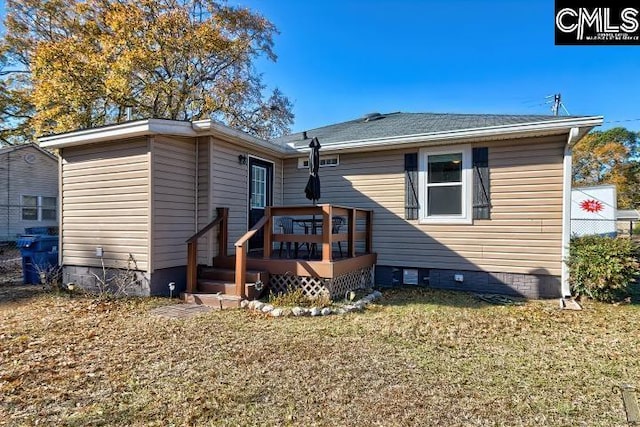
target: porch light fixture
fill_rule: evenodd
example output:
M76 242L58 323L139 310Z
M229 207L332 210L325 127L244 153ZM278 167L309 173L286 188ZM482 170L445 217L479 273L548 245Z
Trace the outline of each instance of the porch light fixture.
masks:
M244 165L248 164L247 163L247 156L241 154L238 156L238 160L239 164Z

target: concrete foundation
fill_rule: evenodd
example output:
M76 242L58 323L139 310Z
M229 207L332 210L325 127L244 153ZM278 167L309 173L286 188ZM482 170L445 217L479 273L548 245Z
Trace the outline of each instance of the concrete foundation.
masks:
M533 299L556 298L561 297L560 276L492 272L418 268L418 285L427 286L433 288L455 290L472 292L510 295ZM386 287L404 285L403 270L416 268L412 267L384 266L376 266L375 273L376 285ZM456 276L462 279L461 281L456 280Z
M186 266L175 267L157 270L150 274L144 271L130 270L128 274L126 270L109 268L104 271L99 267L74 266L64 265L63 270L63 284L74 283L88 292L97 293L106 288L114 292L118 282L126 282L128 285L125 291L128 296L170 296L169 282L175 282L175 287L172 295L176 297L186 289ZM126 274L132 275L128 280L122 280Z

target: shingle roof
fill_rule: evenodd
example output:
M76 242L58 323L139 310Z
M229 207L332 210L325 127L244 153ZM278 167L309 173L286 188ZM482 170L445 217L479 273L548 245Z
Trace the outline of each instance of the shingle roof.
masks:
M367 121L364 117L349 121L326 126L306 131L308 140L303 139L303 132L294 133L277 139L273 142L284 144L294 143L295 148L307 147L310 138L318 137L321 143L329 143L423 134L430 133L528 123L566 119L571 117L563 116L537 115L511 115L477 114L420 113L411 113L395 112L372 117Z

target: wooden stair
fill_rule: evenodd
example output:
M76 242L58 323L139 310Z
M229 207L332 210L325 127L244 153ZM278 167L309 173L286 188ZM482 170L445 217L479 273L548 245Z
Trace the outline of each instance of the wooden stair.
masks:
M235 273L234 269L218 267L204 267L199 270L197 282L197 291L193 293L185 292L181 294L181 298L188 303L194 303L221 309L228 308L239 308L243 297L236 295ZM256 283L261 282L265 287L269 280L269 273L265 271L255 271L249 270L246 274L246 281L244 294L247 299L257 299L262 292L256 289Z

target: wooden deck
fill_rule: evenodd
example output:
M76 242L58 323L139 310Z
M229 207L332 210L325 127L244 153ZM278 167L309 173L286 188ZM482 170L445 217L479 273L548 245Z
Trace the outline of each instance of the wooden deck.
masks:
M281 258L273 255L269 258L249 256L246 260L246 266L248 270L261 270L268 271L271 275L286 274L290 274L298 276L305 276L330 279L346 274L346 273L375 265L377 258L377 254L373 253L369 254L360 254L353 257L348 257L338 258L328 262L316 259L310 259L299 258L295 259ZM234 268L236 261L236 256L215 257L215 265L224 268Z
M286 283L296 285L303 282L315 292L320 292L320 287L332 293L339 292L348 287L366 282L378 258L372 249L373 211L356 208L324 204L316 206L281 206L265 208L265 215L234 244L235 254L226 253L228 237L226 226L228 222L228 208L219 208L217 218L188 240L187 293L194 293L198 291L197 240L218 225L218 253L213 262L215 267L234 270L235 296L245 297L248 270L265 271L270 275L270 284L273 288L279 282L281 287ZM248 252L248 242L259 230L263 230L263 244L261 250ZM282 223L311 223L311 226L285 230Z

